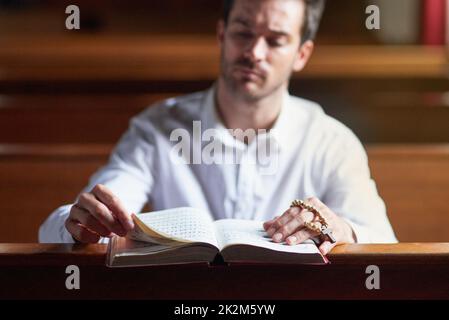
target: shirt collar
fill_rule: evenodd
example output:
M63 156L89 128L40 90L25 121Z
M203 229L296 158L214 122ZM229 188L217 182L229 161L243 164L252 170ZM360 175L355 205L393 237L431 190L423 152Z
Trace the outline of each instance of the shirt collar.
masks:
M302 125L303 117L299 118L295 110L295 106L292 98L288 91L286 90L283 96L283 102L280 113L278 117L270 131L270 136L273 137L281 149L282 150L289 150L293 144L292 141L297 136Z
M298 134L298 130L301 126L302 119L294 119L298 117L295 111L295 107L290 94L286 90L283 97L283 101L280 114L267 135L267 139L274 139L275 143L279 146L281 150L288 150L292 145L292 137ZM219 133L217 138L226 145L236 145L236 141L224 125L217 111L215 102L216 84L213 85L206 93L203 104L201 115L202 126L203 130L212 129Z
M227 146L244 148L244 144L239 141L235 140L223 123L217 111L215 100L216 84L214 84L206 93L205 98L203 102L201 118L202 129L205 130L211 129L214 130L214 137L220 141Z

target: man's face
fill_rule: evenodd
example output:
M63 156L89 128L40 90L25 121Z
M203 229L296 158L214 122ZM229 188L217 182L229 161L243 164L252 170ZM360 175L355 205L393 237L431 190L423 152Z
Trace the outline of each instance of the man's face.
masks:
M313 43L307 43L308 48L305 54L300 49L301 38L300 31L303 24L305 9L305 2L298 0L236 0L226 27L223 22L219 22L218 35L221 45L221 76L227 86L234 93L247 100L259 100L271 94L283 86L287 84L292 71L298 71L303 68L313 48Z

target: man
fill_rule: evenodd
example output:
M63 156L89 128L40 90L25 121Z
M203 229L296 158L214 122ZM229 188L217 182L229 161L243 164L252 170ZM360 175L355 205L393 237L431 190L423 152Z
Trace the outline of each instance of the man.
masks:
M40 228L39 237L42 242L78 242L89 243L104 242L114 234L125 236L133 227L130 212L139 212L146 202L150 202L154 210L188 206L206 210L215 219L228 218L251 219L265 221L264 228L273 241L294 245L312 238L320 242L320 251L326 255L336 244L360 242L396 242L395 237L385 212L385 207L370 176L366 154L360 142L348 128L325 114L318 104L288 95L290 73L302 71L314 50L313 41L324 6L324 0L225 0L223 19L218 24L217 33L221 51L221 70L219 79L210 90L183 97L170 99L146 110L131 121L130 127L115 149L107 165L97 172L73 205L66 205L55 211ZM213 130L209 138L226 156L237 149L237 155L232 154L233 162L212 162L192 157L189 153L196 146L204 147L204 141L199 141L195 129L200 123L202 133ZM258 158L260 146L266 142L270 144L269 171ZM172 152L179 147L187 146L188 154L178 157ZM244 134L251 130L258 135ZM186 139L177 144L179 136ZM294 199L306 199L301 202Z

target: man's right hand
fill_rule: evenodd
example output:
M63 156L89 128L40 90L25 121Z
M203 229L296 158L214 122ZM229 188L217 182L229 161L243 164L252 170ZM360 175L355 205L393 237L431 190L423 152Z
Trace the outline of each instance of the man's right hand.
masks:
M75 240L84 243L97 243L101 237L111 237L114 233L120 236L124 236L135 227L130 215L126 211L120 200L108 189L104 185L98 184L93 188L91 192L83 193L79 196L78 201L71 207L70 214L65 223L65 227Z

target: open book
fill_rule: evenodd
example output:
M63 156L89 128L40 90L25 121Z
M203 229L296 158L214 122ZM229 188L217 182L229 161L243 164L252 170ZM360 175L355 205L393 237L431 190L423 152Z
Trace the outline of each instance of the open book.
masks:
M213 221L209 214L197 209L185 207L134 215L135 229L125 238L114 236L109 243L107 258L107 266L114 267L179 264L201 262L211 263L220 255L225 262L302 264L324 264L328 261L320 252L316 244L311 240L301 244L293 245L273 242L263 229L263 222L258 221L226 219Z

